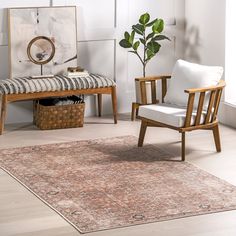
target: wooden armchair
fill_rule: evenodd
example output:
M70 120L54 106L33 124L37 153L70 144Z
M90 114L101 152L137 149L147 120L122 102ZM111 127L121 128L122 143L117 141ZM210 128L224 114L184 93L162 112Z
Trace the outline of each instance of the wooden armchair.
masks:
M170 128L179 131L182 135L182 161L186 160L185 159L185 132L201 129L210 130L214 131L213 132L214 139L217 152L220 152L221 150L220 138L217 117L220 101L223 89L225 87L225 83L222 79L216 86L202 88L190 89L186 89L184 92L188 94L188 102L186 108L182 108L168 104L164 104L164 99L167 92L167 79L171 78L171 76L160 76L156 77L145 78L145 81L150 80L155 88L154 83L160 79L162 83L162 100L163 104L159 104L149 105L140 106L139 110L139 114L138 118L141 119L141 125L138 144L139 148L143 146L144 139L146 130L148 126L163 127ZM198 94L199 97L198 102L197 109L194 109L194 102ZM204 103L205 99L209 99L206 109L204 107ZM145 92L141 95L143 96L142 101L145 102Z

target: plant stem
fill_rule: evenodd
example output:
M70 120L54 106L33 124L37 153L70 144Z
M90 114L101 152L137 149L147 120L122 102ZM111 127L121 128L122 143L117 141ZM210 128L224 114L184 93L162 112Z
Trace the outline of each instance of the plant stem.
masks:
M142 59L138 52L137 51L135 52L138 57L140 60L143 66L143 77L145 77L145 69L146 65L144 61Z
M138 57L140 60L143 66L143 77L145 77L146 73L146 65L145 61L143 61L141 57L137 51L135 52Z
M146 48L147 50L146 45L146 32L145 34L146 27L143 34L144 44L144 50L143 65L143 77L147 76L146 75Z
M146 64L144 62L143 67L143 77L146 77Z
M143 65L144 63L144 62L138 52L137 51L135 52L138 57Z

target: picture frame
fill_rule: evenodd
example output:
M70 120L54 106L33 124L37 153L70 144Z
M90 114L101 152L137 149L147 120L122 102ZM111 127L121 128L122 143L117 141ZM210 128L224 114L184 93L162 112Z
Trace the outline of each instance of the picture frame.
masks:
M68 67L72 67L77 66L77 15L76 6L56 6L54 7L34 7L10 8L8 9L9 53L10 78L21 77L35 76L43 74L47 74L54 75L66 73ZM38 65L30 60L27 53L27 49L28 45L32 39L40 36L44 36L50 38L53 42L55 46L55 54L52 60L46 64L43 65L43 69ZM46 47L42 45L36 45L37 49L42 51L42 53L47 53Z

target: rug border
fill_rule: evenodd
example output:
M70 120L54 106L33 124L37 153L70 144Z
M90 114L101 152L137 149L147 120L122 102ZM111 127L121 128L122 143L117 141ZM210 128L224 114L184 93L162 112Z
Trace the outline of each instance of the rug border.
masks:
M15 176L3 167L1 165L0 168L1 169L14 179L19 183L26 189L35 196L46 205L49 207L65 220L80 233L83 234L85 234L78 228L80 227L78 227L70 221L61 213L52 206L45 200L43 199L37 194L29 187L20 180Z
M188 215L179 217L180 216L173 217L170 219L166 219L156 220L151 222L141 223L135 223L131 225L119 226L114 227L107 229L108 228L103 229L87 231L81 231L81 229L74 224L61 213L53 207L45 200L43 199L37 194L32 190L16 177L3 167L1 165L0 168L19 183L31 193L41 201L47 206L50 208L67 222L76 230L81 234L86 234L98 232L107 231L112 230L125 228L138 226L150 224L154 224L156 223L169 221L181 219L198 216L202 216L206 215L215 214L232 211L236 211L236 206L228 209L226 210L219 210L221 209L212 212L202 213L199 214L195 213L189 214L188 212ZM209 174L217 178L219 177L217 177L207 172ZM221 180L223 179L218 178ZM192 163L187 163L190 164Z
M0 152L1 151L12 149L26 148L42 146L55 145L60 144L64 144L78 142L95 141L97 140L106 139L120 138L125 137L133 137L137 139L138 139L138 137L134 135L117 135L119 136L105 137L98 138L92 139L87 139L71 140L63 140L61 143L59 140L56 142L50 143L38 144L22 146L12 147L8 147L0 148ZM150 143L143 143L147 145L151 145L155 146L154 144ZM158 148L161 149L163 151L164 151L163 148ZM169 151L168 154L170 154ZM1 165L0 167L1 169Z

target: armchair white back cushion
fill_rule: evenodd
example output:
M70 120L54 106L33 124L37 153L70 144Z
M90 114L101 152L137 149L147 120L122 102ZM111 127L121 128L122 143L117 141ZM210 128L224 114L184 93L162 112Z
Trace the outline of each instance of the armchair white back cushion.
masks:
M202 88L217 85L221 78L223 74L223 68L218 66L208 66L192 63L182 60L178 60L174 67L165 98L165 103L176 105L182 107L186 107L188 100L188 95L184 91L185 89L196 88ZM209 94L206 94L206 96L204 104L204 108L206 108L208 104L209 98ZM194 107L196 110L198 103L199 95L195 96Z

